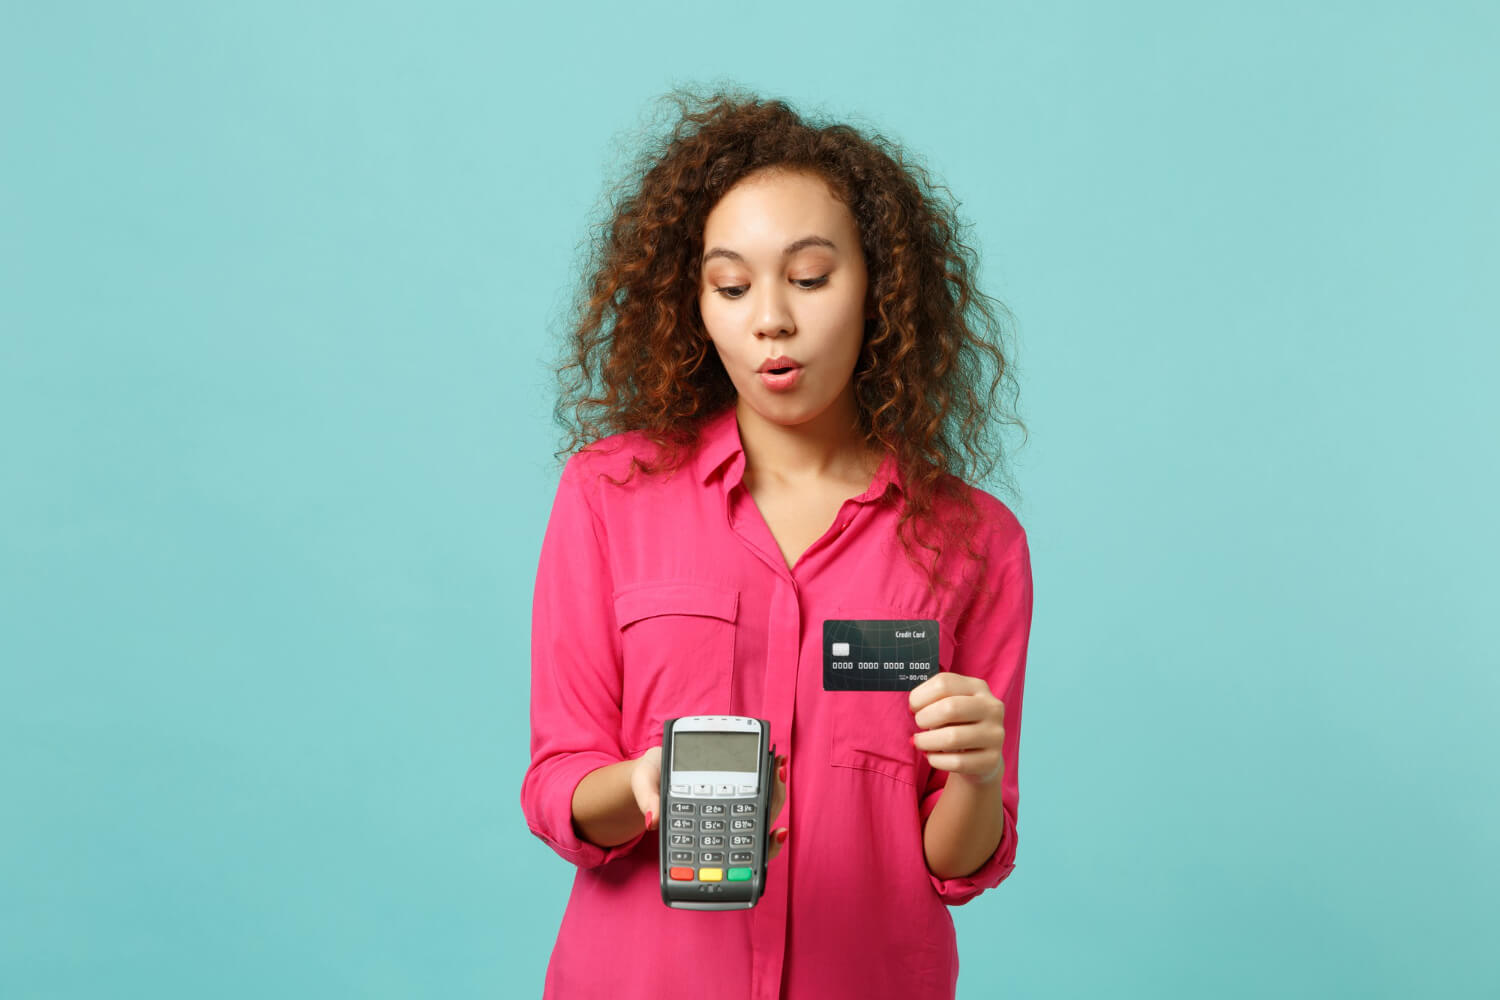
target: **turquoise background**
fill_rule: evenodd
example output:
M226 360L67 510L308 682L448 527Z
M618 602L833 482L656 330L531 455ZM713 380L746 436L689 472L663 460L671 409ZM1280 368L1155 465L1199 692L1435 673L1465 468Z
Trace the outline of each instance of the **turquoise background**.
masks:
M1500 993L1497 827L1497 370L1500 360L1495 4L1145 4L723 5L273 4L5 4L0 23L0 994L7 998L537 996L573 870L527 831L518 803L526 753L530 592L556 475L548 361L592 210L637 125L672 84L731 80L884 131L933 168L973 223L986 288L1013 309L1027 443L1015 462L1037 587L1022 754L1019 866L1003 887L959 909L962 997L1493 997Z

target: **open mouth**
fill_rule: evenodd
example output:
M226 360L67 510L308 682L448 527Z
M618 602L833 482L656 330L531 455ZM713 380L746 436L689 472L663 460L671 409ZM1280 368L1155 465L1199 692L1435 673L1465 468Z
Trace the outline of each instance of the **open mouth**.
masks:
M781 367L767 370L772 374L781 375L792 370L792 367Z

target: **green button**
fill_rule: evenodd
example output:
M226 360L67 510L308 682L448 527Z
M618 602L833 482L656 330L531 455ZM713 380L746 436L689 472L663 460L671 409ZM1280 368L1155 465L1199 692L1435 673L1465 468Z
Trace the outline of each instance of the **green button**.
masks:
M743 867L737 868L730 868L727 873L727 877L728 881L746 881L751 879L752 869Z

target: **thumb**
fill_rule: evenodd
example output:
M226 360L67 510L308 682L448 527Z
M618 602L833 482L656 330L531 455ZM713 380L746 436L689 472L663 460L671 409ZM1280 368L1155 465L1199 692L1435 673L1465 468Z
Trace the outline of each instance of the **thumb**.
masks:
M645 808L646 830L655 830L660 828L661 812L660 792L651 792L646 798Z
M646 822L646 830L660 829L660 791L659 748L652 748L637 758L637 766L632 776L632 786L638 807L642 812Z

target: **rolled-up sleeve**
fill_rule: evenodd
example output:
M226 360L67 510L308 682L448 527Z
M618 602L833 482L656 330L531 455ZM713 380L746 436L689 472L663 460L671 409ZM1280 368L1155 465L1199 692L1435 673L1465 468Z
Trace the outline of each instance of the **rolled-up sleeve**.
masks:
M1017 843L1018 757L1026 660L1032 614L1032 579L1028 545L1024 531L1003 557L990 566L985 590L975 599L959 627L951 670L958 674L983 678L1005 706L1002 751L1005 771L1000 785L1005 827L996 849L980 868L966 876L944 879L928 873L935 891L948 905L961 905L988 889L999 885L1014 869ZM930 773L919 803L923 828L936 807L950 772L935 768Z
M533 599L531 640L530 761L522 781L521 804L530 830L566 860L584 869L599 866L633 849L646 832L608 850L580 838L572 820L572 799L577 785L590 771L627 759L620 745L621 652L612 599L613 588L603 525L591 502L582 455L574 454L564 467L544 536Z

